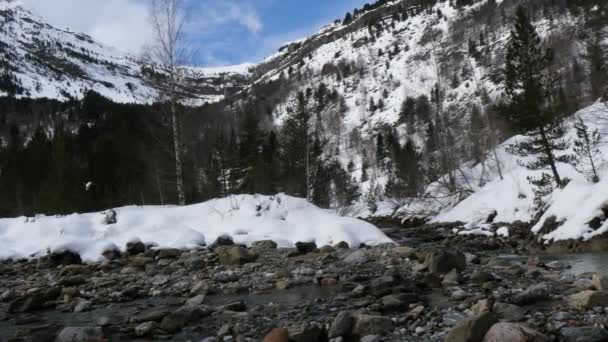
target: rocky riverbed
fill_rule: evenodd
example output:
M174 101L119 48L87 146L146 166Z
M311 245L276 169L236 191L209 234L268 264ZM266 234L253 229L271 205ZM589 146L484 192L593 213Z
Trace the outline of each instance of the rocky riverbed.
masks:
M221 238L215 245L194 250L155 249L140 243L128 244L126 252L106 251L103 262L84 264L78 255L70 252L58 252L36 260L8 260L0 262L0 341L239 341L462 341L608 341L608 278L600 274L584 273L575 276L569 271L567 261L541 262L538 258L516 259L499 259L498 254L522 252L522 245L513 238L457 236L449 224L444 227L396 228L385 230L399 244L371 247L338 243L334 246L317 246L311 243L301 243L294 249L278 249L273 241L260 241L250 248L234 245L229 238Z

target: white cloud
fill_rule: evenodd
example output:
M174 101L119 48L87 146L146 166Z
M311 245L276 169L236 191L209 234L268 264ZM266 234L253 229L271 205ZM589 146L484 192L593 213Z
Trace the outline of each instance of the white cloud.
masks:
M25 7L32 10L54 26L61 28L68 28L73 31L86 33L98 40L122 50L134 53L139 53L143 45L152 39L153 34L148 21L149 13L148 7L144 1L134 0L20 0Z
M24 7L29 9L41 16L53 26L78 32L83 32L104 43L115 47L121 50L137 54L141 52L142 48L153 40L154 36L149 20L149 8L150 0L20 0ZM263 24L255 8L248 2L228 0L198 2L201 0L189 0L188 10L188 18L190 22L187 28L192 37L204 34L209 30L217 32L222 30L221 25L229 25L234 22L251 33L256 35L262 31Z

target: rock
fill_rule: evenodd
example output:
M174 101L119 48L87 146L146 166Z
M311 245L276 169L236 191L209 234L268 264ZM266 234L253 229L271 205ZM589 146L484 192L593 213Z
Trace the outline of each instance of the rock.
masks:
M448 326L453 326L458 323L465 319L466 317L465 315L457 311L448 311L442 315L443 324L444 324Z
M326 278L324 278L320 280L320 286L327 287L333 286L337 285L337 279L330 277Z
M117 223L117 214L115 210L111 209L101 213L104 215L102 222L102 224L107 225L112 225Z
M532 286L526 290L518 292L511 296L511 303L518 305L527 305L535 303L539 301L545 300L549 298L550 290L548 285L544 283L540 283Z
M605 275L595 274L592 277L592 287L599 291L608 291L608 276Z
M406 318L408 319L415 320L419 319L423 312L424 312L425 308L423 305L418 305L407 313Z
M190 296L203 295L205 295L209 293L209 286L207 282L205 281L199 281L191 288L190 292Z
M90 310L92 306L92 302L90 301L83 300L79 300L77 304L74 309L74 312L77 313L88 311Z
M466 319L459 322L450 330L445 339L445 342L481 342L488 331L497 321L494 315L488 311L483 313Z
M569 264L566 263L561 261L553 261L546 264L545 265L546 268L554 270L561 270L566 269L570 267Z
M590 279L585 278L581 278L574 281L573 286L577 288L578 289L584 290L591 289L593 286L593 281Z
M339 313L333 321L331 325L327 336L331 339L333 338L342 337L350 335L354 322L353 315L349 312L344 311Z
M523 324L517 323L495 323L488 331L483 339L483 342L548 342L549 340L547 337Z
M379 342L381 341L381 337L376 335L369 335L362 337L360 340L360 342Z
M10 289L9 289L5 291L0 295L0 302L7 302L15 298L16 294L14 290Z
M426 256L425 264L428 268L429 272L433 273L444 274L449 273L452 269L456 269L460 271L466 269L466 257L461 253L453 253L443 251L430 253Z
M484 299L477 301L477 303L472 306L471 311L475 314L482 314L480 313L491 311L492 307L490 301L487 299Z
M140 241L131 241L133 242L128 242L126 245L126 251L128 255L134 256L140 254L145 253L146 248L144 244Z
M344 241L341 241L334 246L338 249L349 249L350 247L348 243Z
M213 247L226 246L231 246L235 245L233 238L230 236L225 234L220 236L219 236L213 244Z
M412 248L404 246L397 246L393 248L392 247L391 252L398 256L403 258L407 258L416 257L416 250Z
M420 298L416 295L412 294L393 294L385 296L381 298L382 308L382 312L402 312L408 309L410 304L419 302Z
M565 327L559 330L560 336L559 341L564 342L603 342L608 341L608 331L605 329L597 327Z
M221 326L217 333L218 338L219 337L222 337L229 336L233 334L233 326L229 324L225 324Z
M140 314L133 319L137 323L141 323L150 321L161 322L170 312L163 310L155 310L151 311Z
M330 254L336 252L336 249L334 247L327 245L320 247L319 252L322 254Z
M44 309L47 301L56 300L61 293L61 288L50 288L47 290L35 289L20 297L10 303L7 311L10 313L21 313L39 310Z
M495 303L493 306L492 311L497 317L500 320L515 322L523 321L525 318L526 310L516 305L505 303Z
M470 281L474 283L482 283L494 280L494 276L490 273L476 270L470 277Z
M55 342L87 342L100 341L104 337L102 329L99 327L65 327L59 334L55 340Z
M281 290L285 290L289 288L290 284L288 280L286 279L280 279L275 282L275 288Z
M587 290L570 296L567 301L570 306L577 309L582 310L591 309L596 306L608 307L608 291L597 291Z
M379 297L391 293L394 286L396 282L395 278L391 276L382 276L374 279L370 284L370 291L374 296Z
M49 256L49 260L52 266L55 267L61 265L67 265L82 264L82 260L79 254L75 252L67 250L58 251L52 252Z
M112 246L107 248L102 252L102 256L107 260L115 260L121 258L122 254L119 249L116 246Z
M197 306L203 304L203 303L205 299L205 295L201 294L187 300L185 304L187 306Z
M478 264L482 261L481 260L477 255L470 253L465 253L465 256L467 265L470 264Z
M157 323L153 321L148 321L150 322L146 322L142 323L136 327L135 328L135 333L138 337L142 337L146 336L151 335L154 329L158 328L158 323Z
M242 312L246 311L247 309L246 305L244 301L237 301L224 305L222 308L222 309L227 311Z
M192 322L210 314L210 313L204 310L199 307L190 307L184 306L171 313L164 317L160 325L161 329L162 329L170 333L174 333L180 331L183 327Z
M390 318L382 316L369 315L365 314L356 314L354 317L354 322L353 328L351 333L356 336L379 335L383 336L393 331L393 322Z
M158 255L157 255L159 259L177 259L182 255L182 251L180 249L172 248L164 248L158 250Z
M59 280L58 285L66 287L72 287L84 284L86 283L86 279L82 276L72 276L68 277L64 277Z
M271 240L264 240L260 241L257 241L252 244L252 248L253 247L261 249L277 249L278 246L277 243Z
M326 330L318 326L309 323L305 323L297 326L290 327L288 333L290 342L314 342L327 341L327 335Z
M450 298L453 300L459 301L463 300L468 297L468 296L467 292L461 289L457 289L451 293Z
M358 249L347 255L343 260L344 262L352 264L361 264L365 263L369 261L369 259L367 255L366 250L362 249Z
M313 252L317 249L317 246L315 242L297 242L295 245L297 249L300 254L307 254Z
M442 283L442 285L448 287L453 286L457 286L459 283L459 274L457 269L452 269L451 271L446 274L443 278Z
M287 329L283 328L276 328L269 332L265 337L264 336L263 342L289 342L289 333Z
M245 248L240 246L221 246L215 249L220 261L223 265L230 266L240 266L245 264L256 260L258 256L257 254L251 252Z

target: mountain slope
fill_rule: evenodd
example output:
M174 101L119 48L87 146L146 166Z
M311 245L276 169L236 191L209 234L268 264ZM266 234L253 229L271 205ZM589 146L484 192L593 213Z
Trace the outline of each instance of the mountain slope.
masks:
M44 97L55 99L81 98L87 90L93 90L116 102L123 103L149 103L158 97L158 83L154 80L163 72L161 68L102 44L84 34L58 29L46 23L38 16L19 6L17 2L0 0L0 94L12 94L21 97L39 98ZM249 64L225 68L185 68L186 82L184 89L187 98L201 103L217 101L223 99L226 83L238 86L246 82Z

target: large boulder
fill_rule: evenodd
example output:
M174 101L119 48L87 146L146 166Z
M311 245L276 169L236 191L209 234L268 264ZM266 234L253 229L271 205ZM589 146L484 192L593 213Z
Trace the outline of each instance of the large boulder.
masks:
M263 342L289 342L289 334L287 329L283 328L276 328L272 330L264 337Z
M343 311L338 314L330 326L328 336L331 339L340 337L344 337L350 335L351 330L354 323L354 319L351 312Z
M501 320L512 322L516 322L523 321L526 315L526 310L519 306L513 304L503 303L498 302L493 305L492 311L500 321Z
M518 305L527 305L535 303L544 300L548 299L550 296L550 289L548 285L544 283L540 283L532 286L527 289L523 291L518 292L511 296L511 303Z
M28 312L45 309L47 306L47 302L55 300L60 296L61 292L61 288L55 287L56 288L40 289L35 289L23 295L11 302L8 308L8 313L21 313Z
M104 335L102 329L99 327L65 327L59 334L55 340L55 342L87 342L102 341Z
M445 338L445 342L481 342L488 331L497 321L495 316L489 312L485 312L480 314L463 320L459 322L453 327Z
M362 337L369 335L381 335L381 336L389 334L393 329L393 322L390 318L382 316L371 315L359 313L354 316L354 323L352 331L352 335Z
M317 246L315 242L297 242L295 245L297 249L300 254L307 254L313 252L317 250Z
M67 250L61 250L52 252L48 257L51 266L55 267L61 265L68 266L66 265L82 264L82 260L79 254L75 252Z
M453 269L461 271L466 268L466 258L464 254L457 252L453 252L440 251L428 254L425 261L428 271L432 273L445 274L449 272Z
M597 291L587 290L570 296L567 301L570 306L577 309L582 310L590 309L596 306L608 307L608 291Z
M546 336L538 332L523 324L517 323L503 323L496 323L489 329L482 342L548 342L549 340Z
M595 274L592 277L592 285L596 290L601 291L608 291L608 276L605 275Z
M241 246L220 246L215 249L221 263L226 266L239 266L256 260L258 256L257 254L251 252L245 248Z
M164 317L160 325L161 329L162 329L170 333L175 333L181 330L184 326L201 318L210 315L210 312L200 307L188 306L184 306L169 314Z

